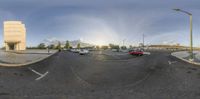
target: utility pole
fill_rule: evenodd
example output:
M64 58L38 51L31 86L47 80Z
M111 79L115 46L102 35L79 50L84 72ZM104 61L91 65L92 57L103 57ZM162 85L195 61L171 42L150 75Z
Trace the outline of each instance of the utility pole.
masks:
M193 61L194 60L193 51L193 41L192 28L193 28L192 23L192 14L186 11L179 9L173 9L173 10L184 13L188 15L189 15L190 19L190 61Z
M142 47L144 51L145 46L144 42L145 44L144 38L145 40L144 36L145 36L143 32L142 37Z
M123 39L123 45L124 47L125 40L127 39Z
M144 41L144 34L142 35L143 37L143 48L145 46Z

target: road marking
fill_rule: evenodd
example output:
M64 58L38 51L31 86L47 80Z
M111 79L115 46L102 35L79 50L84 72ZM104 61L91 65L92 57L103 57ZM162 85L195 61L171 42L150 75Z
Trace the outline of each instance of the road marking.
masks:
M46 76L49 72L48 71L43 74L40 73L33 69L29 67L28 69L35 73L36 74L40 76L41 77L39 77L34 80L39 80Z
M144 52L144 54L148 55L152 54L149 52Z
M170 65L177 62L178 61L168 61L169 65Z

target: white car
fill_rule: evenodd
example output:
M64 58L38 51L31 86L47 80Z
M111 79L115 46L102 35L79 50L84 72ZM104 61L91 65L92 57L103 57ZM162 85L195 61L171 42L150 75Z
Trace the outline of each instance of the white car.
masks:
M79 52L80 55L84 55L89 53L89 51L85 49L81 49Z
M78 53L80 52L80 49L71 49L71 52Z
M75 52L75 49L70 49L71 52Z
M75 53L79 53L80 51L80 49L76 49L75 52Z

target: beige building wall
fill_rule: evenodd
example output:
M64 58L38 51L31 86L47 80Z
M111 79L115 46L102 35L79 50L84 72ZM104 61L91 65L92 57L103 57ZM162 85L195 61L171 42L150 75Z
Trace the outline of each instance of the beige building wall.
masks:
M23 22L17 21L5 21L4 24L4 44L6 48L6 50L26 50L26 29L24 24L21 23Z

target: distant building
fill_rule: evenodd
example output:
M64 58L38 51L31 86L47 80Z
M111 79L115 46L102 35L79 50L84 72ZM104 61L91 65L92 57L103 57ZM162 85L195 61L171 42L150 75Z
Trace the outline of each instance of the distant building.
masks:
M24 24L21 23L23 22L17 21L5 21L4 24L4 45L7 51L10 50L26 50L26 29Z

